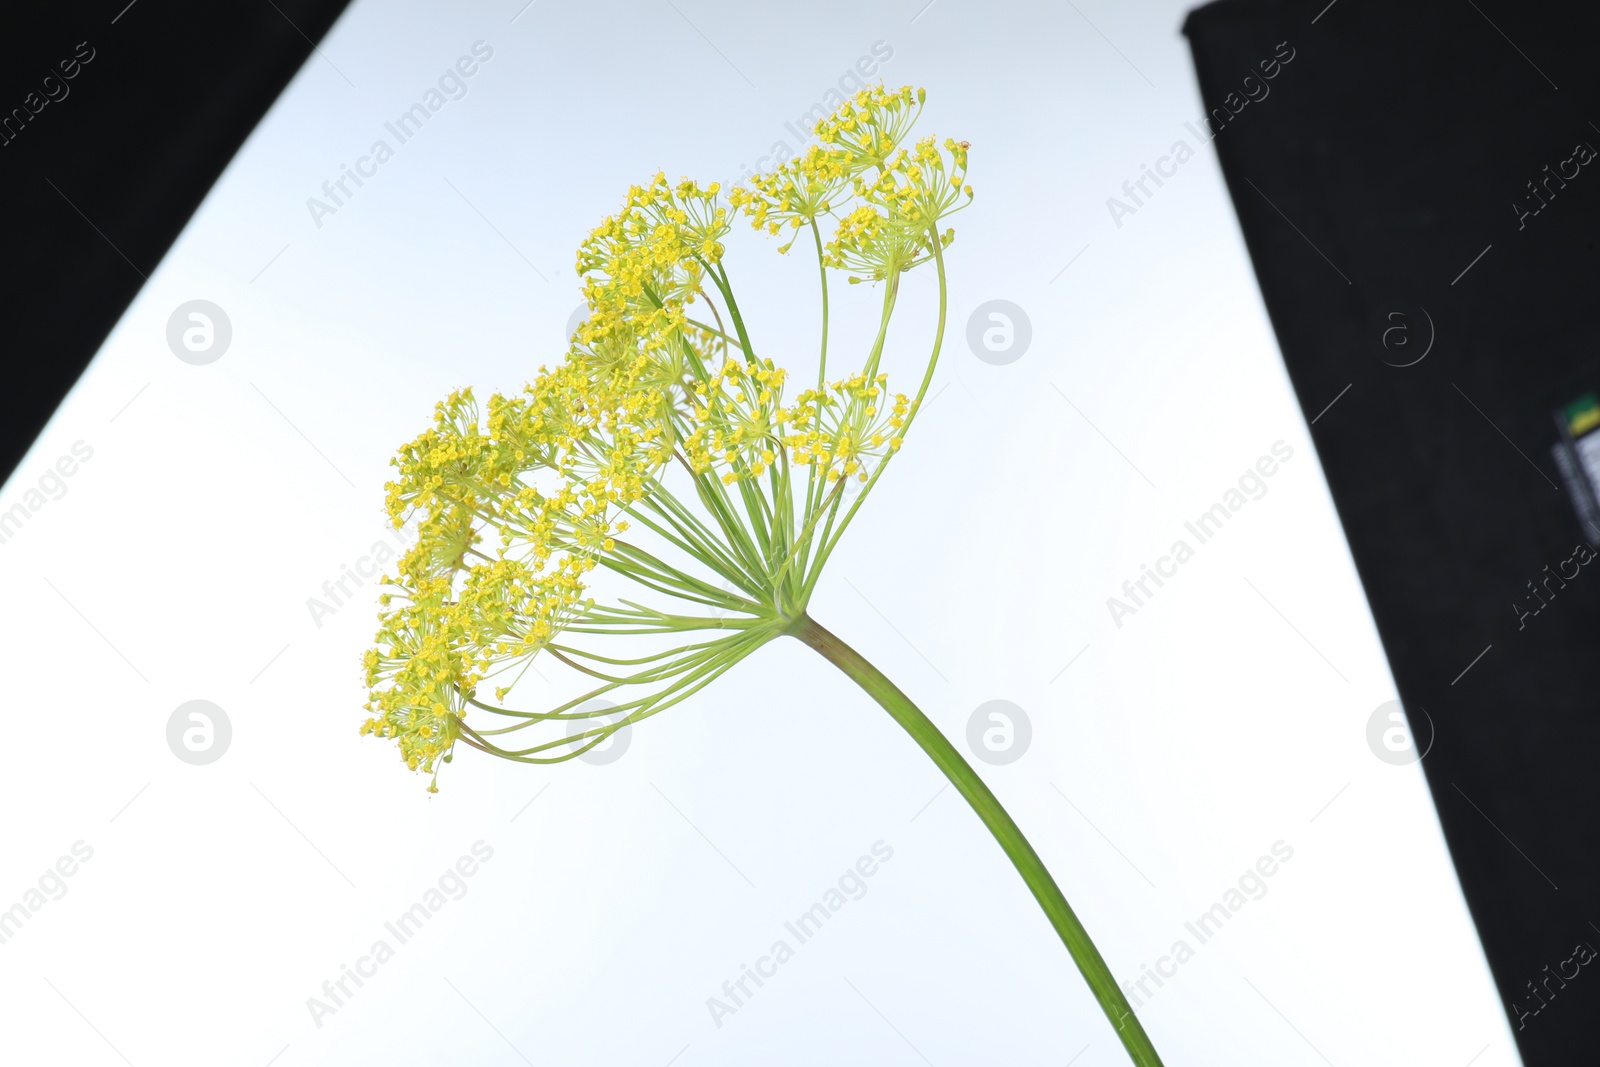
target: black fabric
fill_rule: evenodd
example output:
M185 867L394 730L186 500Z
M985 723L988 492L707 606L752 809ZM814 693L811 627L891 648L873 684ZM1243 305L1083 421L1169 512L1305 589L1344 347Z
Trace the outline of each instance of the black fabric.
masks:
M1579 945L1600 948L1600 808L1592 800L1599 729L1600 563L1579 563L1600 533L1585 533L1553 458L1556 407L1600 387L1597 232L1600 221L1600 159L1582 164L1577 145L1600 150L1600 108L1595 107L1600 8L1539 3L1224 0L1192 12L1186 24L1206 108L1223 108L1215 144L1292 382L1305 414L1419 746L1436 730L1423 764L1453 858L1525 1061L1533 1067L1593 1062L1600 1029L1600 960L1584 965ZM1437 969L1422 958L1402 973L1372 974L1366 1010L1405 1012L1407 990ZM1285 42L1295 55L1262 98L1241 105L1248 77ZM1386 883L1373 893L1405 895L1410 887Z
M112 0L81 4L8 1L0 11L0 203L7 205L3 252L0 256L0 307L4 307L0 480L12 470L252 128L340 13L348 0Z

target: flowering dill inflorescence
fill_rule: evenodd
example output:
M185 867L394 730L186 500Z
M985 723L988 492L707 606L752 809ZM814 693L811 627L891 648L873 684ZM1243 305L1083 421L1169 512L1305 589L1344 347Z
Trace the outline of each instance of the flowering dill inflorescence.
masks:
M419 517L420 538L385 581L379 632L365 659L369 715L362 730L396 741L407 766L436 776L459 742L515 761L558 762L579 755L626 725L662 711L702 688L800 619L826 559L906 434L937 359L937 341L915 397L891 391L879 364L903 273L931 261L938 269L941 338L945 303L943 252L954 234L940 223L971 200L965 143L908 138L925 100L921 90L863 89L815 128L820 143L740 189L655 178L629 190L620 211L595 227L576 252L588 314L560 364L542 369L521 393L478 401L467 389L438 403L432 426L399 450L386 507L396 526ZM790 375L751 339L725 262L728 238L738 215L769 236L812 230L822 288L822 359L815 387L786 398ZM826 379L828 272L885 284L882 325L848 374ZM593 684L584 693L552 707L505 706L536 656L559 662ZM598 570L634 584L629 596L601 603L592 588Z

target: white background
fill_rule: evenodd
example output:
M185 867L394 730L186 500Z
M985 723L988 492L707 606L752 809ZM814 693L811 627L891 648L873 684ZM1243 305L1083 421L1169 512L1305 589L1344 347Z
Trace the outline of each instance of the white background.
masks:
M706 1L424 3L357 0L247 143L0 497L9 509L80 439L94 454L0 551L12 810L0 865L0 909L17 902L80 839L94 854L0 951L0 1050L8 1062L98 1064L919 1064L1115 1065L1127 1061L1068 957L997 846L906 736L826 663L792 640L769 646L700 697L638 727L617 763L530 768L463 752L431 798L389 744L363 737L359 656L374 630L373 586L316 626L306 604L380 538L387 459L453 386L511 390L559 356L578 295L572 252L586 231L654 170L728 180L756 162L877 41L894 50L881 76L929 89L922 131L971 141L975 205L956 220L950 337L928 409L829 569L812 612L894 678L960 744L977 705L1004 698L1026 709L1035 736L1023 759L983 773L1035 843L1120 977L1136 977L1183 938L1197 951L1140 1011L1167 1063L1499 1066L1518 1062L1417 766L1387 766L1366 747L1366 720L1394 691L1316 460L1278 356L1212 151L1183 126L1201 115L1178 4L981 5L965 0L776 7ZM814 358L814 267L740 227L728 255L761 348L793 368ZM319 228L305 205L397 117L479 39L495 50L467 87ZM718 1028L705 1005L878 840L895 854L827 927ZM1294 458L1135 615L1114 626L1106 604L1281 439ZM494 853L454 900L319 1027L306 1005L479 839ZM196 297L217 302L233 322L232 347L209 367L180 363L164 341L171 311ZM168 715L196 697L226 709L234 739L220 762L189 767L167 749ZM972 309L998 297L1027 310L1034 340L1017 363L981 363L963 341ZM1294 854L1210 944L1184 930L1280 839ZM932 275L913 275L886 366L903 389L925 355ZM1197 154L1118 227L1105 201L1182 138ZM863 346L878 294L861 287L840 296L834 367ZM1299 88L1291 62L1258 109Z

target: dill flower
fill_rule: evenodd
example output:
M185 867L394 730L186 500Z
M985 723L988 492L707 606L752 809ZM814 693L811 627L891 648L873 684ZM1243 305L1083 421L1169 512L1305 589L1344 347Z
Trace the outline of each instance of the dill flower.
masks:
M479 401L466 388L437 403L431 425L397 451L385 506L396 527L418 518L419 539L385 579L377 637L363 660L369 695L363 732L394 741L407 767L430 776L430 791L460 746L523 763L562 763L688 698L774 639L797 637L855 680L930 756L984 821L1036 897L1137 1065L1161 1061L1082 925L1014 821L950 742L890 680L807 613L813 590L848 526L905 442L939 360L948 302L944 253L955 237L947 221L972 200L966 142L909 137L926 101L922 90L865 88L815 127L819 143L775 170L730 191L657 172L581 242L575 259L590 313L555 366L542 368L520 392ZM792 347L784 337L758 352L734 291L727 241L737 214L763 235L787 237L783 253L808 229L817 259L821 313L815 385L789 395L794 375L773 356ZM879 362L908 272L931 265L939 299L934 342L914 393L893 392ZM882 316L857 365L830 381L827 374L829 272L882 286ZM527 699L522 677L538 659L582 682L585 691L553 705ZM625 597L596 596L601 578L630 587Z
M794 230L830 213L833 204L847 193L853 173L850 152L816 143L789 163L768 174L757 175L751 179L751 189L737 187L730 192L730 205L745 210L753 227L778 236L786 226ZM794 243L792 239L778 249L785 254Z
M833 115L820 121L814 131L823 144L838 147L846 153L848 167L852 175L875 168L881 169L920 117L925 100L925 91L907 86L891 92L880 85L869 87L859 92Z

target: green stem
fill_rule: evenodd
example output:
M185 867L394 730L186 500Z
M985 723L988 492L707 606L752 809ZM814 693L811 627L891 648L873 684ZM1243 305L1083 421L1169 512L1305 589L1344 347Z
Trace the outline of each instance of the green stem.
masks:
M915 740L969 803L1011 860L1064 943L1137 1067L1160 1067L1162 1062L1105 962L1037 853L988 787L932 721L880 671L847 644L806 615L800 615L789 632L822 655L873 697Z
M820 232L814 216L809 222L813 233L818 262L821 290L822 324L817 389L820 393L824 389L827 353L829 324L829 302L827 270L823 257L823 245L820 238Z

